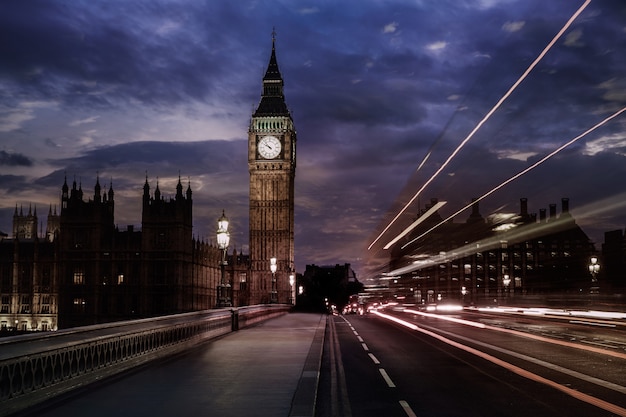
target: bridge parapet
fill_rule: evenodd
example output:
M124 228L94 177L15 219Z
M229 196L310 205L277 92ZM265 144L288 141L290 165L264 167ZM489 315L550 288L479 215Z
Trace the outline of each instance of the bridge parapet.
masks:
M211 310L137 320L102 324L58 331L17 336L0 339L0 416L7 416L62 394L157 359L181 352L208 340L288 312L291 306L285 305L261 305L247 307Z

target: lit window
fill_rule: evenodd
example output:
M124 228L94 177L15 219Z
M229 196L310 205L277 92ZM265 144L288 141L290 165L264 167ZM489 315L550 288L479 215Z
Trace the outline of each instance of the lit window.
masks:
M73 281L74 284L79 285L84 284L84 273L82 272L74 272Z
M118 274L117 279L117 284L119 285L124 283L124 274Z
M24 296L22 296L21 303L21 307L20 312L23 313L30 313L30 296L26 295Z
M74 306L74 312L79 313L83 313L85 310L85 299L83 298L74 298L73 302Z

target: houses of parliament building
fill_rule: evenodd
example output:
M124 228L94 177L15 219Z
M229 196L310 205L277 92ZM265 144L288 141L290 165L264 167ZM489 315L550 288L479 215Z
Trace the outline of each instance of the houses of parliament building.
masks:
M74 181L70 189L66 179L62 187L60 214L50 206L48 212L45 233L38 233L39 220L36 209L15 208L12 236L0 240L0 325L4 328L16 328L21 331L32 330L51 330L112 321L170 314L213 308L217 303L217 289L221 278L219 265L222 253L216 245L192 237L192 192L189 184L184 192L179 178L174 198L163 199L158 183L152 195L147 177L143 187L141 231L131 226L119 231L114 222L114 192L112 186L103 191L97 178L92 197L85 201L82 188ZM234 251L228 255L227 282L236 284L232 289L232 304L247 305L250 301L247 287L248 257Z

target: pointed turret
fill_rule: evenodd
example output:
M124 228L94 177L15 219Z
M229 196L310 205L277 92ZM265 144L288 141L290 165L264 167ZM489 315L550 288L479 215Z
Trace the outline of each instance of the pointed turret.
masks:
M101 191L101 187L99 183L99 175L97 175L97 179L96 184L94 190L94 201L100 203L102 200Z
M178 182L176 188L176 200L182 200L183 198L183 194L182 192L183 188L181 182L180 175L179 173L179 177Z
M272 49L270 59L263 81L263 90L261 100L253 117L265 116L288 115L289 112L285 102L283 91L283 80L278 67L275 48L275 31L272 34Z
M64 183L62 187L61 206L62 211L63 209L67 208L67 204L69 199L69 188L67 184L67 176L65 175L64 179Z
M161 193L159 187L158 178L157 176L156 190L155 188L154 199L155 201L159 201L161 198Z
M192 195L192 191L190 185L190 179L188 182L188 187L186 191L186 194L187 200L191 201Z
M110 182L110 187L108 193L108 199L110 203L113 202L114 198L114 192L112 186L112 178Z
M143 204L145 205L149 204L150 198L150 187L148 181L148 176L146 171L146 177L145 182L143 188Z

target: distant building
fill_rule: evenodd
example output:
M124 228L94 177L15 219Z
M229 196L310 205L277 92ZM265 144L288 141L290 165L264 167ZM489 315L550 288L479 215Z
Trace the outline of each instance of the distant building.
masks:
M296 306L303 309L315 310L326 309L329 305L334 305L341 311L348 302L351 295L359 293L363 290L363 286L358 280L354 271L349 263L327 266L307 265L304 273L300 280L299 285L303 289L302 293L298 295Z
M9 239L6 234L0 241L0 333L12 329L21 331L38 330L56 330L58 326L57 254L56 245L48 240L37 238L37 219L36 210L25 215L16 210L13 220L13 237Z
M604 244L602 245L601 268L599 273L600 277L600 286L606 290L617 292L626 290L626 235L623 230L613 230L605 233Z
M66 180L62 186L60 214L50 208L45 232L37 233L38 220L36 210L30 209L27 214L16 208L13 220L13 235L0 240L0 326L4 329L14 328L20 331L51 330L112 321L186 312L214 308L217 302L217 287L221 276L219 266L221 252L215 245L194 238L192 234L192 192L189 186L185 192L179 178L174 199L163 199L158 184L151 196L147 177L143 189L142 230L135 230L132 225L121 231L114 224L114 192L111 184L105 192L97 179L92 198L84 199L82 187L74 182L70 190ZM247 288L249 257L233 251L225 271L226 280L231 286L234 305L246 305L250 301Z
M428 233L423 234L443 220L436 211L413 231L396 243L391 252L390 269L395 276L390 279L389 296L421 303L433 303L444 300L462 300L467 303L523 295L566 293L577 294L590 291L591 277L588 268L590 258L594 251L593 243L577 224L569 211L569 199L563 198L561 214L557 216L556 204L550 204L548 214L544 208L540 210L539 217L528 212L527 199L521 198L520 203L520 213L516 215L495 215L486 220L480 215L478 203L474 202L469 218L464 223L446 222ZM421 215L436 204L437 200L433 199Z

